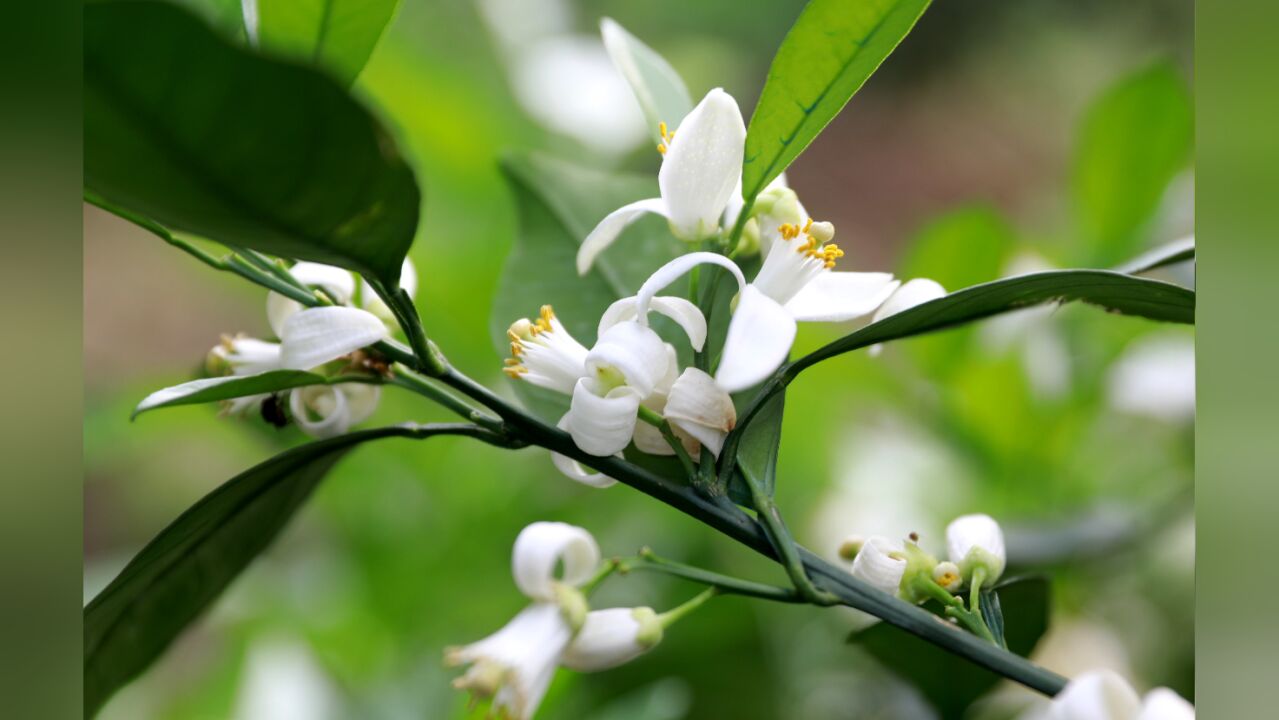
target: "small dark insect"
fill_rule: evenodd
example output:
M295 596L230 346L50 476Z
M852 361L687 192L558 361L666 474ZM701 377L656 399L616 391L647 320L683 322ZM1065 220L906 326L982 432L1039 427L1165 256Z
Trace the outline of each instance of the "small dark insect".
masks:
M917 543L919 540L919 534L916 532L911 532L909 535L910 540Z
M273 394L264 399L261 405L261 415L264 420L270 424L278 428L283 428L288 424L289 420L282 403L282 396L277 394Z

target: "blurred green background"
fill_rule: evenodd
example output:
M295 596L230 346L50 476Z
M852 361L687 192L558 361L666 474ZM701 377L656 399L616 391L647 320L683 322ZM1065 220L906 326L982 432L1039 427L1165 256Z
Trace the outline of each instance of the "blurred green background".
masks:
M1047 571L1053 579L1053 624L1036 657L1064 675L1106 665L1146 687L1168 685L1193 698L1193 332L1070 306L1029 311L964 330L895 344L875 359L862 352L825 363L791 388L779 472L779 499L799 540L830 556L844 535L919 531L925 546L942 552L944 523L961 512L987 511L1004 523L1015 568ZM835 223L847 268L932 277L952 289L1037 267L1110 266L1146 248L1192 232L1189 95L1193 15L1189 0L1111 2L939 0L886 64L787 173L810 213ZM509 546L522 526L543 518L577 523L594 532L606 554L629 554L645 543L667 557L768 581L783 580L777 569L624 486L598 492L560 478L543 451L504 452L457 439L370 444L342 463L282 537L149 672L105 707L107 718L467 718L466 699L450 689L441 649L480 638L503 624L524 602L509 580ZM426 191L423 226L413 250L426 329L460 369L510 393L487 333L490 300L517 222L498 162L506 150L540 148L598 166L654 172L659 160L597 42L597 19L610 15L672 61L696 96L723 85L749 113L775 49L803 3L649 2L406 1L356 86L408 148ZM85 599L91 598L164 524L228 477L302 439L296 432L221 418L209 407L176 408L128 422L129 409L150 390L189 379L221 333L267 334L263 293L228 276L217 276L120 220L85 209ZM675 628L652 654L618 670L586 676L560 672L539 718L924 718L961 712L937 707L843 638L857 620L844 612L770 606L726 597ZM611 580L597 595L598 606L648 604L661 609L689 597L697 588L651 575ZM446 419L419 399L387 393L374 422ZM967 712L972 717L1009 717L1033 699L1002 687ZM796 350L813 349L847 328L802 327ZM1184 266L1161 276L1188 285L1194 277Z

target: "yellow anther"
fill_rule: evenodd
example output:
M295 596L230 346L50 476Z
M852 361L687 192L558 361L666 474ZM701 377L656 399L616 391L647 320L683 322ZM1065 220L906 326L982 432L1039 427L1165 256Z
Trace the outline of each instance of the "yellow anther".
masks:
M667 151L667 146L663 143L659 143L657 146L657 150L661 155L665 155Z
M794 239L799 236L801 229L796 225L788 223L783 223L778 228L782 238L787 241Z
M540 318L549 326L550 323L555 317L552 305L542 305L539 311Z
M528 371L527 367L519 364L502 368L502 370L509 378L518 379L520 375L527 373Z
M521 356L524 351L523 347L521 343L517 341L511 343L511 352L512 356L517 357Z
M813 225L813 221L811 217L808 217L802 231L806 234L810 233Z
M666 139L668 135L668 125L664 122L659 122L659 133L662 138Z

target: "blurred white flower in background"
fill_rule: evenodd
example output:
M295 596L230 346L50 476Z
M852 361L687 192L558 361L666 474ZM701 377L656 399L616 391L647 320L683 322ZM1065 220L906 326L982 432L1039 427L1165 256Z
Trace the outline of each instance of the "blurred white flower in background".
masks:
M232 717L236 720L324 720L342 716L339 697L333 683L309 649L299 640L283 637L272 637L257 641L249 648Z
M479 8L503 55L515 97L530 116L549 130L568 136L599 153L612 156L624 155L648 139L640 108L628 84L612 63L599 36L573 33L572 8L562 0L480 0Z
M1188 421L1193 419L1195 408L1195 356L1194 341L1190 336L1178 333L1145 336L1130 344L1111 368L1107 377L1107 396L1112 407L1119 411L1170 422Z

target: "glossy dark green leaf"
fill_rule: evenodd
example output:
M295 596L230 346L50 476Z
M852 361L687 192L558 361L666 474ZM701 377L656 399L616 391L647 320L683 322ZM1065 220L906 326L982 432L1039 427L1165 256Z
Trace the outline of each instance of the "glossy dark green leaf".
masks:
M898 628L880 622L869 629L853 634L849 640L863 648L897 675L914 685L935 708L943 720L959 720L964 717L970 705L998 683L1001 677ZM1039 577L1004 580L991 593L997 594L1004 637L1011 651L1024 658L1031 653L1048 626L1050 599L1048 581Z
M335 463L356 445L373 439L411 434L406 428L398 426L361 431L300 446L279 455L236 476L196 503L156 536L84 610L84 715L91 716L111 694L147 668L192 620L198 617L242 570L270 544Z
M256 43L265 51L277 53L327 69L342 85L350 85L363 69L379 39L395 12L399 0L256 0Z
M900 42L929 5L930 0L810 0L778 49L748 129L743 170L743 197L752 198L796 158L841 109Z
M1193 142L1193 123L1190 97L1185 84L1176 69L1168 64L1158 64L1125 78L1107 92L1085 113L1074 168L1074 193L1080 221L1091 251L1088 263L1109 266L1136 252L1141 246L1140 230L1150 221L1172 177L1187 165Z
M776 482L776 468L780 447L784 409L784 393L779 393L765 404L743 433L738 452L738 463L753 472L754 476L760 478L768 495L774 493ZM730 486L730 495L736 501L750 504L748 488ZM740 401L736 403L738 407L747 407L749 403Z
M1027 274L973 286L920 305L866 326L807 355L794 363L800 369L840 354L882 342L939 330L1026 307L1049 302L1079 301L1116 313L1163 321L1194 324L1195 293L1191 290L1164 282L1103 270L1063 270Z
M420 199L413 174L378 121L325 73L257 55L227 40L178 6L155 2L110 2L90 4L84 10L84 176L86 189L111 204L148 217L175 230L278 255L340 265L395 285L416 229Z
M324 384L328 381L324 376L304 371L290 370L277 370L253 375L201 378L157 391L143 399L133 411L132 417L136 418L141 413L157 408L206 403L254 395L265 394L309 385Z

